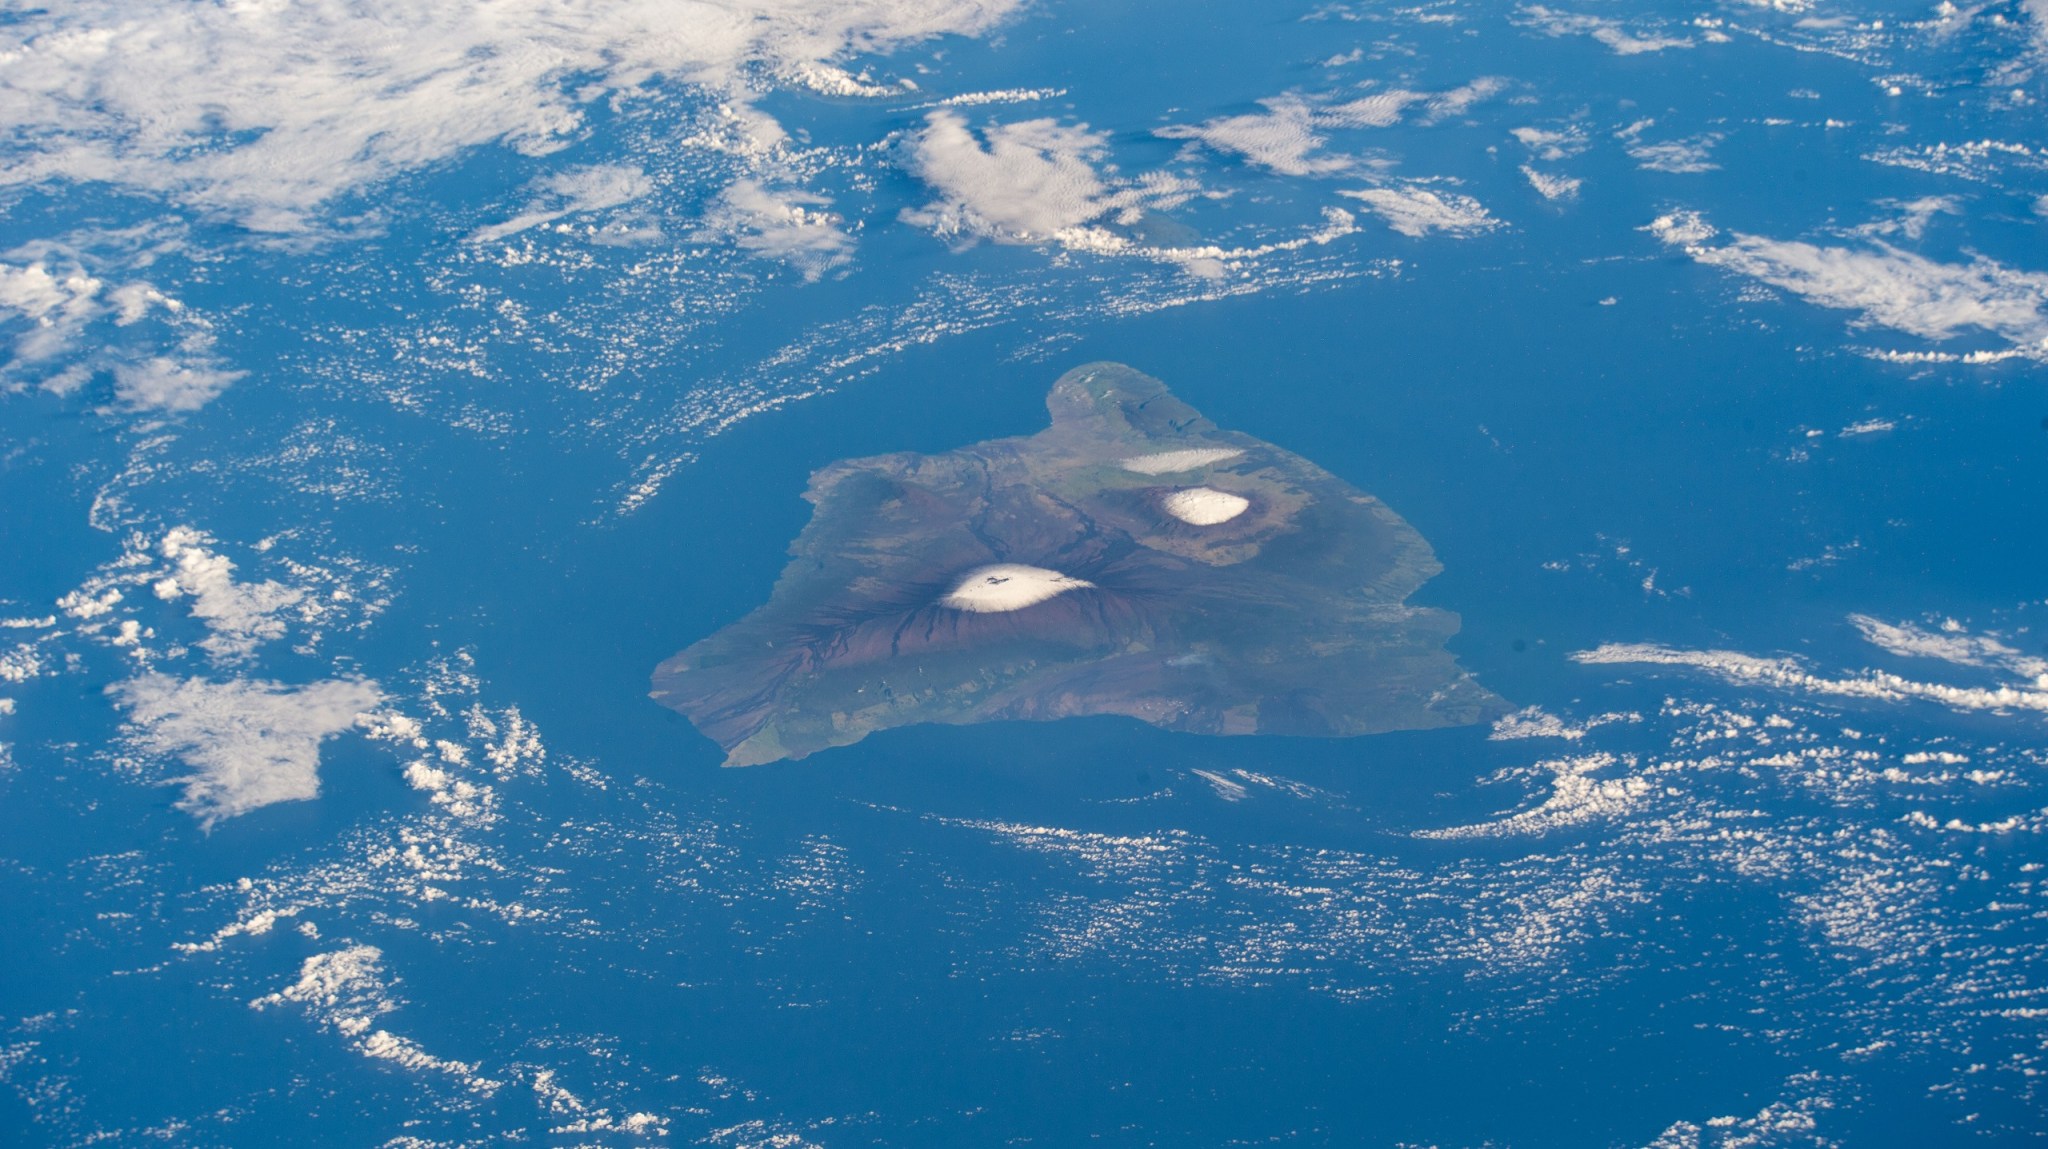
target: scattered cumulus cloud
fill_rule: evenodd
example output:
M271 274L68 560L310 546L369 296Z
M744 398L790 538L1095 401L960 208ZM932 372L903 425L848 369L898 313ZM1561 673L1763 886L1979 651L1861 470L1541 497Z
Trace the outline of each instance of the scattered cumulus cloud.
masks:
M175 758L192 772L174 780L185 792L177 805L207 825L278 802L313 799L319 794L318 766L321 742L352 727L383 699L375 682L339 678L291 688L276 682L237 679L220 682L150 673L113 685L107 692L128 715L128 744L140 754Z
M1442 232L1460 238L1503 226L1501 221L1491 216L1477 200L1467 195L1437 191L1413 184L1404 186L1340 191L1341 195L1360 201L1371 211L1382 217L1393 230L1412 237L1421 237L1433 232Z
M1719 137L1701 136L1683 140L1630 145L1627 150L1642 169L1676 174L1693 174L1716 170L1721 166L1710 159L1711 150Z
M1316 114L1317 120L1335 127L1364 128L1385 128L1399 122L1405 109L1428 98L1427 94L1407 89L1396 88L1372 93L1352 100L1323 107Z
M2013 269L1981 255L1964 264L1941 263L1879 241L1863 247L1827 246L1735 233L1716 244L1721 235L1697 212L1682 211L1659 217L1646 228L1667 245L1680 248L1698 262L1767 283L1822 306L1857 311L1861 322L1932 340L1950 339L1973 329L2006 340L2012 352L2048 361L2048 274Z

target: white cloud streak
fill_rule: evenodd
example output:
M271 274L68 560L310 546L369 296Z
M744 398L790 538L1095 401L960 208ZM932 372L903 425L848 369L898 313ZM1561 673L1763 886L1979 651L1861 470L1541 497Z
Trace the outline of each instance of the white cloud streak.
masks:
M244 680L220 682L146 674L108 688L108 693L128 714L127 740L134 749L147 755L175 757L193 772L175 780L185 791L177 805L206 826L274 803L316 798L319 792L318 766L321 742L354 725L383 698L375 682L336 679L291 688L275 682Z
M2048 274L2011 269L1982 255L1965 264L1944 264L1878 241L1865 248L1832 247L1731 232L1726 242L1712 243L1720 235L1697 212L1683 211L1657 218L1646 229L1669 246L1679 247L1698 262L1773 285L1821 306L1858 311L1862 323L1886 327L1929 340L1945 340L1975 329L1996 336L2031 358L2048 361Z
M1605 644L1595 649L1572 654L1572 660L1585 664L1672 666L1698 670L1739 685L1762 687L1796 693L1885 703L1928 702L1959 711L2028 712L2048 715L2048 688L2007 686L1989 687L1964 687L1913 680L1888 672L1872 671L1832 678L1812 673L1792 658L1763 658L1726 650L1690 650L1651 644Z

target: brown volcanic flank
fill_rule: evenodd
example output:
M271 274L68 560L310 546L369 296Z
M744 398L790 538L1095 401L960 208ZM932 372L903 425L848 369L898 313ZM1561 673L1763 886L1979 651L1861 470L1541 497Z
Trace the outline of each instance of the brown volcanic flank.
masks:
M1406 596L1440 569L1425 541L1386 506L1301 458L1245 435L1220 430L1149 376L1106 362L1069 371L1050 392L1051 427L1033 436L980 443L940 455L895 454L837 463L815 473L805 497L817 506L767 604L665 662L654 672L652 697L678 710L728 751L727 765L762 764L856 741L877 729L910 724L1121 714L1171 729L1216 734L1346 735L1474 723L1502 711L1500 700L1470 679L1441 645L1458 628L1455 614L1405 605ZM1015 610L965 610L945 604L967 576L1008 565L1039 570L994 573L1084 581ZM1196 486L1241 497L1249 508L1224 522L1198 526L1175 519L1163 501ZM1195 465L1152 475L1130 461L1170 452Z

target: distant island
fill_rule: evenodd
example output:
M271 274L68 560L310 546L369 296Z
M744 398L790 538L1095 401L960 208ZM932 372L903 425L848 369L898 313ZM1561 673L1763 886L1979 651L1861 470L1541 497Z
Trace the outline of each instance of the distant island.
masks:
M835 463L815 473L805 497L816 507L766 605L659 665L650 696L683 714L725 749L731 767L795 759L899 725L1119 715L1190 733L1338 736L1475 723L1506 708L1458 666L1442 644L1459 628L1454 613L1405 605L1406 596L1441 569L1423 537L1385 505L1300 457L1246 435L1220 430L1155 379L1120 364L1096 363L1062 375L1047 398L1053 424L1034 436L993 440L937 455L901 453Z

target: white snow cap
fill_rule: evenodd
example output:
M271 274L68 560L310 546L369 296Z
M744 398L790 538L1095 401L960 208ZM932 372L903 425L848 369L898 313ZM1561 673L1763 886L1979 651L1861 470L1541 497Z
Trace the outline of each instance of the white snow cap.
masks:
M1170 493L1161 502L1167 513L1184 522L1199 526L1216 525L1233 519L1242 514L1251 505L1244 497L1206 487L1197 487Z
M1045 601L1069 590L1093 587L1093 583L1044 568L1022 564L996 564L971 570L940 602L949 608L976 613L993 613L1013 611Z

